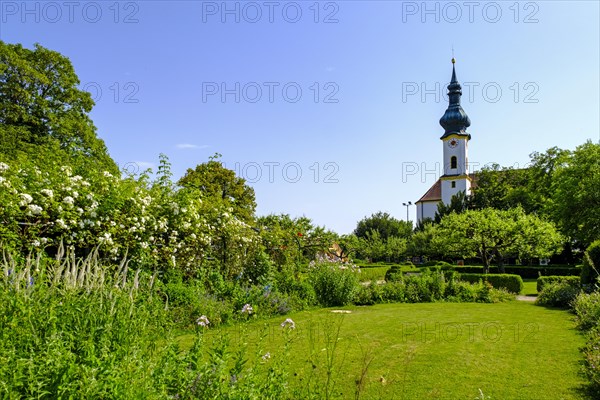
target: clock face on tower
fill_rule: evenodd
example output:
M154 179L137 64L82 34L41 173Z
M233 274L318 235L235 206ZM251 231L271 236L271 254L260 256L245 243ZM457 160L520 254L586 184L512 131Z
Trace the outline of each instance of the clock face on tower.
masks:
M448 141L448 146L451 148L455 148L458 144L459 143L457 139L450 139L452 140Z

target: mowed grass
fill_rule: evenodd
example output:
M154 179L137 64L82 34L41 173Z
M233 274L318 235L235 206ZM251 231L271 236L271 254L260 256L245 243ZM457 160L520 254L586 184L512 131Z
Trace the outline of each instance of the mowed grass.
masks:
M523 289L522 294L527 295L537 295L537 279L523 279L524 284L524 288Z
M390 267L388 266L381 266L376 267L361 268L361 273L359 274L359 278L361 282L376 282L380 280L384 280L386 273Z
M282 362L289 374L292 386L305 387L308 383L326 385L328 358L335 381L335 395L344 398L353 398L361 375L365 371L361 398L380 399L476 399L480 390L491 399L584 399L583 389L585 382L579 372L581 356L578 349L584 344L584 339L574 327L573 315L566 311L543 308L530 303L513 301L509 303L491 304L456 303L396 304L344 308L349 314L334 313L331 308L292 314L297 328L286 335L280 325L284 317L206 331L206 345L223 340L223 333L231 337L233 349L246 344L250 354L260 355L269 352L273 356L268 362ZM181 342L189 344L192 336L183 336ZM288 351L284 351L285 340L290 340Z

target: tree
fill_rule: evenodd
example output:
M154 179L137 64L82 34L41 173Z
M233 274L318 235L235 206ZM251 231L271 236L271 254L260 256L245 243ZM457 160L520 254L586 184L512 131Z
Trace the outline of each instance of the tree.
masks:
M245 222L250 224L253 220L256 206L254 189L246 184L244 179L236 176L235 172L224 167L220 161L218 161L221 155L217 153L207 162L199 165L194 169L188 169L185 175L178 181L178 185L188 188L194 188L200 191L207 199L211 199L222 202L233 209L233 214Z
M256 222L267 253L280 270L285 266L299 266L303 264L307 264L314 259L317 253L322 252L327 252L336 239L336 235L322 227L314 226L311 220L306 217L292 218L287 214L271 215L259 217Z
M472 191L472 195L469 201L470 208L481 209L492 207L497 209L506 210L514 207L521 206L527 213L539 211L540 206L536 200L537 195L536 182L531 179L534 176L529 169L517 169L510 167L500 167L497 163L490 166L482 168L477 174L476 184Z
M554 175L552 187L552 201L551 208L552 215L563 233L569 236L578 242L580 246L584 248L600 237L600 145L588 141L566 157L566 161L557 166Z
M471 257L476 256L480 258L483 264L485 273L489 272L491 262L496 261L503 272L503 259L508 256L516 256L525 258L536 257L548 257L560 249L563 238L557 231L553 223L545 221L534 215L525 214L522 208L518 207L510 210L498 210L491 208L480 210L469 210L460 214L453 213L444 217L438 225L429 227L433 245L442 249L449 256Z
M412 230L412 223L399 220L390 216L387 212L378 212L377 213L365 218L358 222L354 234L360 238L367 238L371 231L377 231L381 240L385 241L391 236L406 238L410 237Z
M31 157L44 158L52 153L64 164L70 163L84 169L89 168L106 170L115 173L119 172L117 166L109 156L104 142L96 136L96 129L88 115L94 104L90 94L77 88L80 82L69 59L54 51L49 50L36 43L34 51L18 46L0 42L0 157L9 160Z
M444 202L439 202L437 206L437 211L435 215L435 222L438 223L441 221L442 217L449 214L453 212L461 213L468 209L470 201L469 198L464 191L461 191L451 197L450 204L446 205Z

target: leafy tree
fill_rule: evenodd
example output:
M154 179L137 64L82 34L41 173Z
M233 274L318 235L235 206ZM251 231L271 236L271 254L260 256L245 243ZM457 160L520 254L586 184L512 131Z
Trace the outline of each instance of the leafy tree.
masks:
M366 217L359 221L354 232L355 235L360 238L367 238L371 231L377 231L381 240L386 241L390 236L406 238L410 237L412 230L412 223L399 220L390 216L387 212L378 212L368 217Z
M459 213L463 212L469 208L469 198L463 190L451 197L450 204L447 205L440 201L437 206L437 211L434 219L436 223L440 222L443 216L447 215L453 212Z
M336 241L336 235L322 227L314 226L311 220L305 217L292 218L287 214L271 215L259 217L256 222L266 251L280 271L285 266L294 266L298 267L303 264L307 264L314 259L316 254L320 252L327 252L332 244Z
M195 188L202 192L204 198L220 201L233 209L233 214L247 223L251 223L254 218L254 214L256 206L254 189L246 184L244 179L236 176L235 172L224 167L220 161L218 161L221 155L218 153L211 157L208 162L200 164L194 169L188 169L185 175L178 181L178 185L188 188Z
M437 246L450 256L471 257L476 256L480 258L484 267L484 272L488 273L491 262L496 261L503 273L503 261L505 257L510 255L525 258L550 256L560 249L562 238L552 223L545 221L534 215L525 214L522 208L518 207L510 210L498 210L490 208L479 210L469 210L460 214L453 213L444 217L439 224L426 229L432 237L432 245Z
M91 168L117 173L119 169L108 154L105 144L96 134L96 129L88 115L94 104L90 94L77 88L80 82L69 59L56 52L36 44L34 51L27 49L18 44L14 45L0 42L0 158L14 161L29 157L45 158L51 155L60 159L64 166L66 159L83 170Z
M530 190L537 185L531 178L534 176L529 169L515 169L511 167L502 168L497 163L491 166L482 168L477 174L477 180L470 201L470 208L481 209L492 207L497 209L506 210L515 207L520 206L527 212L535 212L539 210L540 206L535 194L536 190Z
M566 157L566 161L557 166L554 175L552 189L552 215L563 233L574 239L584 248L600 237L600 145L588 141Z

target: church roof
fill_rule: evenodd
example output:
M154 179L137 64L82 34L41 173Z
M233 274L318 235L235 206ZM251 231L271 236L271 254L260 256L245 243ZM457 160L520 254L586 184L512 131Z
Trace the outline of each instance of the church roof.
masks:
M466 132L471 123L470 119L461 106L460 101L462 94L462 89L456 78L455 65L455 60L453 57L452 62L452 74L451 81L447 88L448 90L449 104L447 109L439 121L440 125L444 128L445 132L441 139L453 134L463 136L468 136L469 140L471 135Z
M442 197L441 196L441 179L438 179L431 187L417 202L417 203L424 202L437 202L441 201Z
M427 202L438 202L442 200L441 189L441 184L442 180L440 177L430 188L416 203ZM468 175L471 180L471 188L477 187L477 173L472 173Z

